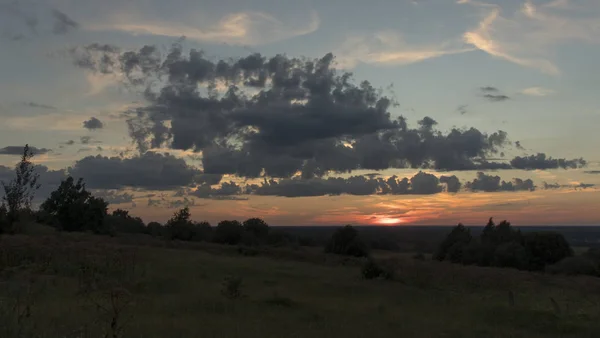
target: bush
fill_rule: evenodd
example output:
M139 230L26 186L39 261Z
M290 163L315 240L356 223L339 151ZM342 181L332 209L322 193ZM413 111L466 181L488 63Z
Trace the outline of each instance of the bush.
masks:
M113 211L112 215L107 215L105 218L106 227L114 228L116 232L123 233L146 233L147 229L142 219L138 217L134 217L130 216L128 211L119 209Z
M502 267L514 267L518 269L527 269L529 265L529 254L523 245L517 242L513 241L514 242L505 243L498 246L494 252L493 262L493 266Z
M217 243L223 244L236 245L240 243L242 239L244 231L243 225L238 221L235 220L231 221L226 220L220 222L216 227L213 240Z
M266 240L269 232L269 227L267 223L263 220L259 218L251 218L243 222L243 227L246 232L251 234L262 242Z
M563 235L552 232L535 232L524 235L524 245L530 256L529 270L543 270L545 266L554 264L565 258L573 256L573 252Z
M393 269L388 267L388 268L383 267L378 264L372 259L368 259L366 263L362 266L361 271L363 278L369 280L378 278L382 278L388 280L393 279L394 275Z
M364 257L368 255L368 250L366 245L360 238L356 229L349 224L344 227L336 230L325 247L325 252L356 257Z
M165 235L165 231L164 226L157 222L149 222L147 226L147 230L146 228L147 233L154 237L160 237Z
M554 274L573 275L581 275L598 276L600 275L600 271L596 263L589 258L584 256L576 256L574 257L568 257L563 259L555 264L546 267L546 272Z
M243 281L241 277L229 277L224 280L222 289L221 294L230 299L237 299L243 296L241 291L242 285L242 281Z

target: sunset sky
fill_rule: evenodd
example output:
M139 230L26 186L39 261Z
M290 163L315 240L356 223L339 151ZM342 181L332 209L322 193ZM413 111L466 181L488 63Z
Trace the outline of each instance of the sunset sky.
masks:
M111 203L111 209L124 208L147 221L166 221L178 208L189 206L195 221L262 217L271 225L405 224L424 225L484 224L489 217L508 219L515 225L600 224L600 132L600 71L600 0L374 0L284 1L266 0L48 0L32 1L0 0L0 180L8 180L26 142L34 148L42 185L36 200L41 202L68 175L84 178L88 188Z

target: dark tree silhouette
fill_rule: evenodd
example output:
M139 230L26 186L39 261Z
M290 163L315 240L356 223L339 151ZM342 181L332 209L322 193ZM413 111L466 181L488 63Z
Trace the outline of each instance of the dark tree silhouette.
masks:
M66 231L84 231L89 230L96 233L107 234L111 233L110 229L106 228L104 221L107 214L108 203L102 199L95 197L85 189L85 185L80 177L76 184L71 176L62 181L60 185L42 205L41 210L52 217L56 220L60 229Z
M360 238L357 230L353 226L347 225L344 227L336 230L328 242L325 247L325 252L358 257L368 256L368 250L366 245Z
M466 247L473 239L469 229L465 227L462 223L459 223L448 235L441 244L434 256L435 259L440 261L447 260L454 262L462 262L464 252Z
M233 245L239 244L242 240L244 229L243 225L237 220L225 220L220 222L219 222L215 230L214 241L217 243Z
M30 210L35 193L41 187L38 182L39 174L35 172L35 168L31 160L34 155L28 145L25 145L20 162L16 165L15 170L16 177L7 183L3 181L0 181L4 191L4 195L2 198L2 205L4 205L6 210L6 224L3 228L0 223L0 233L5 232L14 232L18 229L14 228L15 223L19 220L19 216L22 210Z

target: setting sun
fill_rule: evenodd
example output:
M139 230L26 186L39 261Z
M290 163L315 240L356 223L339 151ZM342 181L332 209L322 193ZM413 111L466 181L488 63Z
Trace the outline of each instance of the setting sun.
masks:
M381 218L376 220L376 223L382 225L393 225L405 223L405 220L400 218Z

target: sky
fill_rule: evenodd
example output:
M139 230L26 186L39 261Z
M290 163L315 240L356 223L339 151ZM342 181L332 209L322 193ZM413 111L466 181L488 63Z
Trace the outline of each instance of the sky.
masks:
M83 178L89 191L147 221L166 221L177 209L188 205L196 221L261 217L273 225L424 225L485 224L488 218L507 219L517 225L600 225L600 154L597 147L600 143L597 62L600 57L600 2L595 0L420 0L326 1L300 0L287 3L271 0L130 0L126 1L58 0L32 1L0 0L0 180L10 180L25 143L31 145L42 184L35 201L41 202L69 175Z

